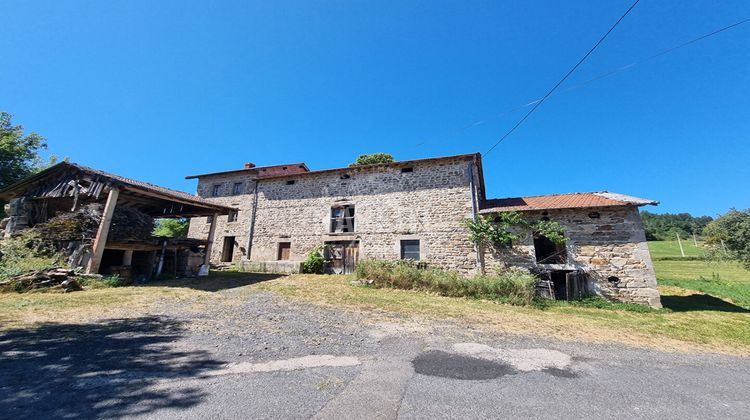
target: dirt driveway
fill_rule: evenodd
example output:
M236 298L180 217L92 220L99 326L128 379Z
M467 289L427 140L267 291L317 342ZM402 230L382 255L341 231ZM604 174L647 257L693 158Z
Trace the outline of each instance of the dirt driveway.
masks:
M458 322L423 321L371 311L349 311L313 306L266 291L247 293L235 289L218 292L228 296L223 304L196 305L193 301L168 300L146 309L135 307L127 316L107 317L88 323L55 323L0 332L0 418L138 417L161 418L484 418L492 417L577 418L750 418L747 387L750 382L750 358L661 352L614 345L596 345L491 332Z

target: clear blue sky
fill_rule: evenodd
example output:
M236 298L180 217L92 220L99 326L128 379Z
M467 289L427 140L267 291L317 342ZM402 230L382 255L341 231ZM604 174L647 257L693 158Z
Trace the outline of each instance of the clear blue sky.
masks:
M486 150L524 114L522 109L497 117L544 94L629 6L630 1L282 1L16 1L0 1L2 20L0 27L0 108L14 114L14 121L49 138L50 152L89 166L191 192L196 183L182 179L188 174L239 168L247 160L259 165L305 161L313 170L348 165L359 153L390 152L399 160ZM655 211L714 215L731 207L750 208L750 23L587 85L552 97L517 131L484 160L489 197L499 197L580 191L607 190L661 200ZM643 0L567 83L563 89L750 16L750 1L665 1Z

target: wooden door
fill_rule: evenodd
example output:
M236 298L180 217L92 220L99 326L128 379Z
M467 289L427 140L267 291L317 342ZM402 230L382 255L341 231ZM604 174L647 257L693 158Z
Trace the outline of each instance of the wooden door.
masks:
M287 242L280 242L278 245L278 254L277 259L280 260L288 260L290 259L290 255L291 243Z
M344 246L344 268L343 270L344 274L351 274L355 272L356 264L358 260L358 242L353 242Z
M580 299L585 296L586 292L585 281L585 277L582 273L578 272L571 272L566 274L566 282L567 300L576 300Z
M349 274L354 273L358 259L358 241L354 241L350 242L333 242L327 243L326 254L327 259L329 262L329 271L335 274Z

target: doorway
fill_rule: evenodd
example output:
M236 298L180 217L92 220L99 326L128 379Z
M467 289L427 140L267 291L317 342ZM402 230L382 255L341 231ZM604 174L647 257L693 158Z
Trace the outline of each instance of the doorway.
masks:
M585 297L588 293L586 282L586 277L584 273L577 271L552 271L550 274L551 283L553 290L555 300L577 300Z
M224 238L222 251L221 262L232 262L234 253L235 237L233 236L226 236Z
M344 242L326 242L325 256L328 261L330 261L328 269L332 274L350 274L354 273L358 259L359 249L359 241L348 241Z

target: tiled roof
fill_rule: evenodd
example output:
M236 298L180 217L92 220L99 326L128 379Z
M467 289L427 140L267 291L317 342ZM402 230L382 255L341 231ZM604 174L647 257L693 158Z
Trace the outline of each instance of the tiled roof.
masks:
M502 211L522 211L579 208L604 207L615 206L630 206L657 205L658 201L643 199L604 191L601 192L559 194L486 200L481 206L480 213L490 213Z
M310 171L304 162L300 162L296 163L282 164L257 167L253 166L253 167L234 170L216 172L185 176L185 179L194 179L202 177L221 175L227 175L244 173L257 174L264 176L305 173Z

